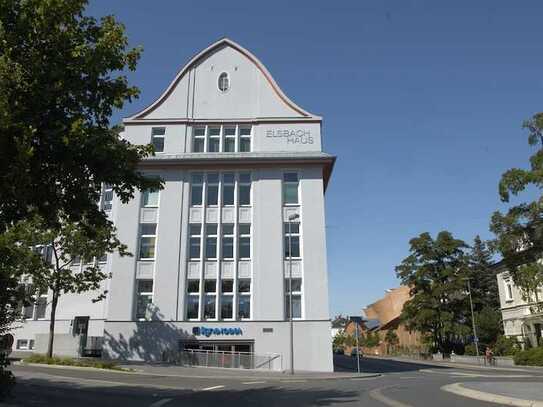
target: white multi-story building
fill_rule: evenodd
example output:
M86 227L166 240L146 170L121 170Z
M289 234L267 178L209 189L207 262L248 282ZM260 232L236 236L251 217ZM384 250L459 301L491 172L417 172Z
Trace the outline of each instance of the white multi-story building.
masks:
M497 275L501 310L505 335L509 337L514 337L518 339L521 344L533 346L543 345L543 313L541 310L542 303L537 304L534 297L531 302L526 300L521 291L514 283L508 271L501 271ZM540 290L539 301L543 301L543 286Z
M144 110L124 120L123 138L134 144L154 144L156 155L141 162L141 170L150 177L162 177L165 189L140 193L124 205L106 187L101 204L117 227L119 237L135 257L108 256L102 264L113 276L102 284L108 298L95 304L91 301L97 293L61 296L57 315L55 354L70 353L77 333L85 331L89 337L101 338L103 356L136 360L160 360L167 354L185 349L252 352L258 354L275 354L273 369L289 369L289 260L292 260L292 295L294 326L295 369L327 371L332 369L326 254L324 195L335 159L322 151L321 118L302 109L285 95L259 60L247 50L227 39L222 39L196 55L178 74L161 96ZM49 311L47 298L43 297L35 308L28 310L26 322L15 333L14 351L45 350Z

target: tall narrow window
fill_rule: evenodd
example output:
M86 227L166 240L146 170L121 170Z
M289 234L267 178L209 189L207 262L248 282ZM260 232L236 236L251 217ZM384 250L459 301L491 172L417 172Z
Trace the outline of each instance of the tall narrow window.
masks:
M206 256L206 259L217 259L217 224L206 224L206 248L205 252Z
M218 205L219 183L219 173L208 173L207 176L207 202L206 200L208 206L214 206Z
M297 173L285 173L283 176L283 204L298 204L299 202L298 189L299 191L299 179Z
M150 306L151 306L153 298L153 280L145 280L137 280L137 294L136 317L138 319L146 319L150 317L149 313L151 312Z
M224 146L223 151L226 152L235 152L236 150L236 127L234 126L223 127L224 139Z
M222 224L222 259L233 259L234 255L234 224Z
M205 151L205 127L194 127L193 129L192 148L192 152L200 153Z
M302 280L299 278L292 278L292 314L293 318L301 318L302 310ZM285 279L285 314L287 319L291 318L290 317L290 284L289 279Z
M153 128L152 129L152 133L151 142L154 148L155 152L162 152L165 150L164 149L165 127L155 127Z
M221 127L215 127L210 126L209 128L208 126L208 152L220 152L220 135Z
M187 285L187 291L188 295L187 302L187 319L197 319L199 316L199 309L200 287L200 279L189 279Z
M251 173L241 173L239 176L239 205L251 205Z
M159 197L159 190L154 190L148 189L143 191L143 207L158 207Z
M233 319L233 280L229 279L221 280L221 319Z
M201 224L189 224L189 235L190 233L189 242L189 256L191 260L200 259L201 235Z
M106 183L103 185L102 198L102 210L106 211L110 211L112 209L113 193L113 189L111 185Z
M35 318L38 319L42 319L46 317L47 299L48 299L47 294L48 293L40 293L38 297L36 303L36 313Z
M223 198L222 202L224 206L234 205L235 195L235 179L234 174L230 173L224 173L223 176L223 194L222 198Z
M251 133L252 129L251 126L240 126L239 131L240 135L239 142L239 151L242 152L250 152L251 150Z
M157 225L154 223L141 223L140 226L140 252L139 258L143 260L149 260L155 258L156 232Z
M506 280L505 283L505 300L508 301L512 301L513 299L512 285L510 280Z
M204 285L204 293L205 291L204 300L204 319L216 319L216 280L212 280L205 280Z
M250 232L251 226L250 224L239 224L239 245L238 250L240 259L251 259L251 236Z
M284 254L285 258L290 258L291 256L294 258L300 258L300 224L291 222L292 223L284 223Z
M251 296L251 279L243 279L238 279L238 318L243 319L249 319L251 314L251 304L250 300Z
M193 173L191 176L191 206L195 206L202 205L203 178L203 173Z
M218 80L218 87L221 92L225 92L229 89L230 85L229 78L228 74L225 72L223 72L219 75Z

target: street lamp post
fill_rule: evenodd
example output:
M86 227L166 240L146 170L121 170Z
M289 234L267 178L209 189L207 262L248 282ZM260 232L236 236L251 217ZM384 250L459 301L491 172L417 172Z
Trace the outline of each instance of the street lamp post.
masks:
M292 221L299 219L299 214L293 214L288 217L288 223L289 239L288 243L289 247L289 314L290 336L290 374L294 376L294 350L293 327L293 313L292 290L292 236L291 229Z
M359 343L359 326L362 320L362 318L358 316L350 316L352 317L348 318L356 324L356 346L357 352L356 350L357 366L357 372L360 373L360 364Z
M470 282L470 278L464 278L467 282L469 299L470 300L470 304L472 319L472 326L476 351L476 355L478 359L479 357L478 338L477 336L475 319L472 299Z

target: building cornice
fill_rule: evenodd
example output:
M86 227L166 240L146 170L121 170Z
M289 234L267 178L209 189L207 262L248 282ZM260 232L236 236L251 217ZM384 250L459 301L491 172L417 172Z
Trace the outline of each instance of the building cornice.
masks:
M143 159L140 164L140 168L145 169L154 169L174 166L181 168L250 168L278 167L278 165L289 166L302 166L315 165L323 167L323 175L324 189L326 190L332 172L336 157L322 152L306 152L302 153L282 152L276 152L272 153L194 153L172 154L158 154L154 156Z
M208 118L204 119L184 118L172 118L136 119L131 118L123 119L123 124L127 126L142 125L169 125L184 124L188 125L201 124L251 124L259 124L263 123L274 124L278 124L309 123L322 123L322 119L314 117L259 117L255 118Z

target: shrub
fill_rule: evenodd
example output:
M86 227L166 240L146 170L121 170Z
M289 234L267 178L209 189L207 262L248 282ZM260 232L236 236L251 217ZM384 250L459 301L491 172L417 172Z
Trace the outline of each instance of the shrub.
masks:
M516 365L539 366L543 366L543 347L536 347L538 348L533 348L526 350L517 352L514 357L514 361Z
M68 357L59 357L57 356L49 357L45 355L38 354L34 354L24 359L24 362L29 363L33 363L55 365L71 366L86 367L91 367L103 369L120 370L125 370L125 369L118 367L115 362L91 359L76 359Z
M2 400L9 396L13 387L15 384L15 378L11 371L6 369L9 364L9 361L4 353L0 353L0 400Z
M499 336L494 346L494 354L497 356L513 356L521 350L520 345L515 337L511 337Z

